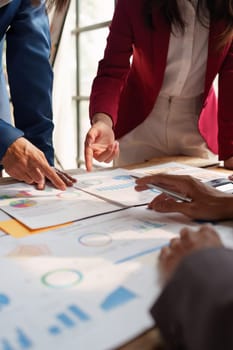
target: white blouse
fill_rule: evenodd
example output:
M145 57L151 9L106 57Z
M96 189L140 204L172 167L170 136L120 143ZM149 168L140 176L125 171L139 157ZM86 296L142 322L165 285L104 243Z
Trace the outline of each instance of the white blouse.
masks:
M204 87L206 68L208 49L209 23L209 19L205 20L205 27L198 19L196 13L196 0L191 2L187 0L179 0L180 9L186 24L184 36L178 29L174 28L170 36L169 47L168 51L167 62L163 84L159 95L167 96L184 97L184 98L197 96L204 92Z

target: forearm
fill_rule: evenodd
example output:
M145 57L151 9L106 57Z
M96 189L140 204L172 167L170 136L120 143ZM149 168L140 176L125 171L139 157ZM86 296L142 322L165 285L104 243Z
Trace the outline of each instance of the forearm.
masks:
M37 6L30 5L30 2L22 1L22 5L16 15L7 34L7 65L9 82L13 106L14 106L14 114L15 124L18 129L23 130L25 137L43 152L52 166L54 156L53 151L52 136L53 132L52 109L52 87L53 75L49 61L50 49L50 37L48 20L45 9L45 5L42 3Z

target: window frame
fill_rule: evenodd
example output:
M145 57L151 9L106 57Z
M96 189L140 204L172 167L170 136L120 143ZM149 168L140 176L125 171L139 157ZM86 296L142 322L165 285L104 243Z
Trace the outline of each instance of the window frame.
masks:
M80 26L79 21L79 0L76 0L76 28L72 32L76 37L76 95L72 97L76 102L76 124L77 146L77 160L76 160L78 169L83 165L83 161L80 154L81 146L81 131L82 133L80 122L80 104L85 101L89 101L89 96L81 95L80 92L80 85L81 87L80 80L80 34L85 32L94 31L100 29L105 28L109 26L112 20L101 22L95 23L91 25L85 26ZM116 5L117 0L116 0L114 2L114 8Z

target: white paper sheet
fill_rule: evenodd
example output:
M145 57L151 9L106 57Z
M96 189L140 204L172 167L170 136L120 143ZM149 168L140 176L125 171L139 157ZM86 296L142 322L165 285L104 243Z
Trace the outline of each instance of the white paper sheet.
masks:
M38 255L50 256L83 257L88 258L100 256L106 259L106 261L118 264L137 259L143 256L152 255L166 245L172 237L176 236L183 226L197 227L199 225L182 215L178 214L162 215L149 210L145 207L128 208L122 211L88 219L74 223L69 226L16 240L8 241L7 247L2 253L6 256L18 257L27 256L40 256Z
M194 177L204 182L222 177L226 177L226 179L228 175L226 174L211 170L204 168L200 168L191 166L176 162L167 162L169 163L165 163L158 165L156 165L130 170L130 173L135 174L139 176L146 176L155 174L160 173L164 173L178 175L189 175Z
M108 203L98 198L78 190L73 187L69 188L65 191L60 191L48 186L44 191L39 191L26 184L19 183L1 187L0 202L0 208L31 229L35 229L57 225L76 220L79 220L87 217L117 210L121 208L120 206L112 203Z
M172 162L157 166L142 168L132 171L128 171L123 169L119 169L95 172L90 174L82 174L77 176L78 181L73 188L69 188L65 191L60 191L48 186L44 191L39 191L28 185L22 183L3 186L1 186L0 203L0 208L30 228L35 229L56 225L71 221L79 220L83 218L117 210L125 206L131 206L142 205L150 202L160 191L152 189L142 192L134 191L135 181L131 176L135 172L140 175L150 174L163 171L175 174L189 174L203 181L215 179L219 177L220 173Z
M146 204L150 202L159 192L154 190L149 190L142 192L136 192L134 188L135 186L135 179L131 177L131 173L127 170L123 169L116 169L112 170L102 171L87 174L83 174L76 176L78 180L74 187L84 190L89 193L113 202L118 203L125 206L133 206Z
M31 349L54 349L58 350L75 349L86 350L90 349L101 350L113 348L129 340L153 325L149 313L149 309L159 292L158 274L156 270L156 252L172 238L177 235L181 227L186 226L196 228L201 225L180 214L163 214L148 210L144 207L135 207L77 222L65 227L18 240L7 236L2 238L0 246L0 256L12 257L15 259L0 259L0 268L2 272L0 283L0 349L6 350ZM225 245L233 248L233 222L214 223ZM148 256L148 263L141 265L139 257ZM32 258L16 258L24 256L35 256Z
M132 170L118 169L96 172L88 174L82 174L77 177L78 180L75 187L102 198L126 206L131 206L142 205L150 202L156 196L161 193L159 190L151 189L141 192L136 192L134 188L135 186L135 179L131 176L143 176L150 175L162 172L179 175L190 175L204 182L219 178L220 177L227 178L226 174L201 168L194 167L175 162L169 162L164 164L141 168L137 168ZM233 190L233 184L227 187L222 187L222 191Z
M0 270L8 272L2 276L0 283L0 349L23 349L90 350L101 350L114 348L152 326L153 322L149 314L149 309L159 291L156 287L156 275L155 268L144 267L134 262L127 265L127 268L110 266L97 259L64 258L60 259L48 258L35 258L31 259L0 259Z

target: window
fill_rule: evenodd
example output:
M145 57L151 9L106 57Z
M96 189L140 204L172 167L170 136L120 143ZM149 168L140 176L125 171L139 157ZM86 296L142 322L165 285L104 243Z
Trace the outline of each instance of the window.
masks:
M77 54L77 96L75 97L77 104L77 160L78 166L82 166L84 158L84 141L86 133L90 126L88 110L91 87L92 81L96 74L98 62L103 56L106 40L108 33L108 29L113 13L115 0L103 0L99 1L93 0L77 0L77 26L75 32L76 36Z
M109 25L113 15L115 4L115 0L71 0L69 9L65 23L54 67L54 81L53 104L55 128L54 139L57 161L63 168L68 169L76 167L84 167L84 141L86 133L90 126L88 109L89 105L89 98L92 82L96 74L98 62L103 56L106 40L109 30Z

